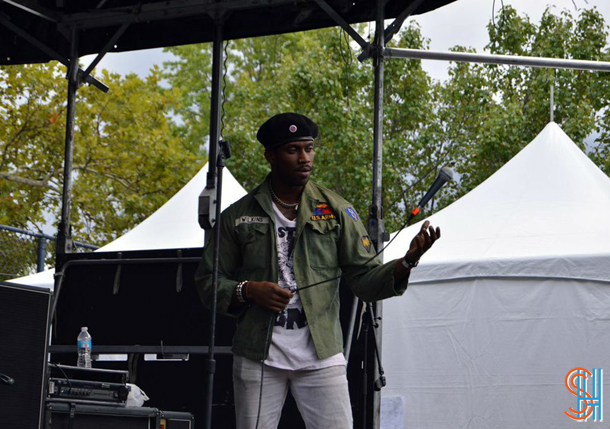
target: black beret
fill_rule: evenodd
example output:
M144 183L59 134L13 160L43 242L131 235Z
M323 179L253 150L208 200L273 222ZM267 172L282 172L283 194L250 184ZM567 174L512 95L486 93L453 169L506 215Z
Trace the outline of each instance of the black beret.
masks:
M309 140L313 141L318 135L318 127L315 123L305 116L297 113L283 113L273 116L261 125L257 133L257 139L262 143L266 150L271 150L290 142L301 140Z

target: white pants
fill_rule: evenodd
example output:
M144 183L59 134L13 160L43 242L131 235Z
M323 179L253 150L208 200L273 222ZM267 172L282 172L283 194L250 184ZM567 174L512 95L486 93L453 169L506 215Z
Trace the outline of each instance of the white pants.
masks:
M260 394L261 370L261 363L234 355L233 378L237 429L255 429L258 415L259 397L262 401L258 429L277 429L288 388L292 393L307 429L352 429L353 423L345 366L341 365L315 370L292 371L279 369L265 365L262 398Z

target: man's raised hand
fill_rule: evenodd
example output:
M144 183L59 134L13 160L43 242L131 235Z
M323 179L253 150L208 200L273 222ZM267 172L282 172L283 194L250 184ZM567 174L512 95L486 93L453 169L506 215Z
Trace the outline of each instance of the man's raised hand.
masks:
M431 226L429 221L425 221L420 231L412 240L404 259L409 263L413 264L417 263L423 254L431 248L435 241L441 237L441 231L439 226L435 228Z

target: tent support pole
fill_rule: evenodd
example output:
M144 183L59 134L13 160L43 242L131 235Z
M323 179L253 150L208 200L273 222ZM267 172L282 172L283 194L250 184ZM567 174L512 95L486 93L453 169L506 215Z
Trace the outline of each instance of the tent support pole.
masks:
M554 112L555 106L554 95L555 81L556 73L554 69L553 72L553 77L550 84L550 122L554 122Z

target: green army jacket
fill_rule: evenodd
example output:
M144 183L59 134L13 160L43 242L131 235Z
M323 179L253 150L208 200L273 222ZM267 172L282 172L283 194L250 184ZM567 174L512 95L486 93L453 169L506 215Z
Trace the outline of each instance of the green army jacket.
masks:
M295 276L299 288L321 282L324 283L299 291L301 300L318 358L323 359L341 352L343 339L339 319L339 281L337 277L341 275L360 299L370 302L402 294L407 288L408 276L399 283L394 282L394 262L382 264L377 257L367 263L374 255L374 250L365 229L352 206L335 193L310 181L305 187L299 206L293 256ZM278 265L272 201L268 186L265 182L246 196L232 205L222 213L220 221L221 234L217 309L219 313L232 315L229 309L234 289L241 280L278 282ZM238 326L233 341L233 353L257 361L266 359L270 342L266 340L270 321L274 314L252 303L238 314ZM213 244L211 240L206 247L195 277L197 289L204 304L209 306L213 295L212 280Z

